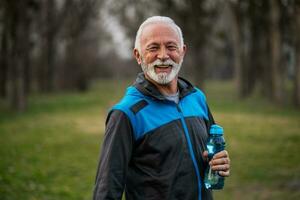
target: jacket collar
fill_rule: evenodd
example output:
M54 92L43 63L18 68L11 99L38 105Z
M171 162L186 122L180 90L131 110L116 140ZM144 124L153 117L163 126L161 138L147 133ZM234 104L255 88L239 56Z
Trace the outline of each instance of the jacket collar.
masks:
M159 91L155 85L146 79L144 73L139 73L134 84L134 88L135 87L142 93L147 96L150 96L160 100L164 100L166 99ZM196 90L192 84L186 80L178 76L179 99L180 97L180 99L191 93L195 92Z

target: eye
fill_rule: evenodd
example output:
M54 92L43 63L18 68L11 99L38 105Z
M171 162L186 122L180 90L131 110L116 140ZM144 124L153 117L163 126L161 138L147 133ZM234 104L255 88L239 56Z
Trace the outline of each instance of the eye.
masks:
M168 50L173 51L178 49L176 45L169 45L167 46Z
M146 49L151 52L156 51L158 50L158 46L151 46Z

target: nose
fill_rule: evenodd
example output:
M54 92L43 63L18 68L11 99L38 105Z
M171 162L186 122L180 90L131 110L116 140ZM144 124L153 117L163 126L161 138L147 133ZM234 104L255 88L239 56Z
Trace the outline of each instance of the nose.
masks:
M159 52L158 53L157 57L159 57L157 58L163 61L170 59L169 58L169 56L166 48L165 47L161 47Z

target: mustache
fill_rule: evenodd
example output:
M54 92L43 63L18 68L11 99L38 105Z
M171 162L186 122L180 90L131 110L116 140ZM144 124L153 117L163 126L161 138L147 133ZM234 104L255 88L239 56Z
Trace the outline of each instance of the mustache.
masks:
M178 64L173 61L169 59L165 61L162 61L158 59L156 60L148 65L150 66L148 67L162 66L166 66L166 67L170 66L173 67L177 65Z

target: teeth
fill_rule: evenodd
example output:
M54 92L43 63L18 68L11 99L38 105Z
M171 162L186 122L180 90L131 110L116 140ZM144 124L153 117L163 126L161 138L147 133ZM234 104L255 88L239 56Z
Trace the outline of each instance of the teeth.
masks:
M165 68L170 67L172 65L157 65L154 67Z

